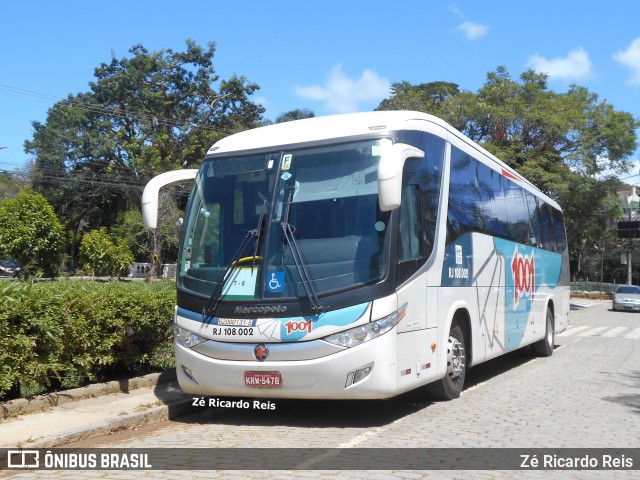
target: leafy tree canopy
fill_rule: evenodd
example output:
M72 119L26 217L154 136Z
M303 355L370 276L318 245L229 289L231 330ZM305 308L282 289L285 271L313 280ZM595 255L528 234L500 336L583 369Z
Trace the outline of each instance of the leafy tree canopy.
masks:
M284 113L280 115L276 118L275 123L281 123L296 120L311 118L315 117L315 113L309 109L305 108L306 109L294 109L288 112Z
M134 257L130 250L126 241L124 238L118 238L115 242L107 232L106 228L102 227L99 229L93 230L84 235L80 248L80 259L82 264L91 270L92 275L98 275L121 276L125 274L134 263Z
M530 70L522 74L519 81L513 79L503 66L488 74L486 83L475 93L460 90L455 83L435 82L413 86L407 82L393 83L391 97L382 101L378 110L411 109L434 114L444 119L473 140L483 145L504 161L517 168L525 166L532 160L529 170L546 170L547 174L539 173L541 181L537 184L542 188L557 182L558 176L548 177L555 170L551 164L558 163L589 176L601 175L606 172L622 173L628 171L630 164L627 157L635 150L637 142L635 130L640 126L640 122L627 112L616 111L611 104L599 100L598 96L585 88L574 85L565 93L556 93L548 89L548 76Z
M210 42L205 48L189 40L184 51L162 50L151 53L141 45L134 45L128 57L118 58L113 55L110 62L102 63L94 72L95 79L89 83L89 91L68 96L50 109L45 123L33 122L34 132L33 139L25 143L25 150L34 156L32 182L35 190L46 196L69 231L79 232L82 224L90 229L113 226L121 212L140 207L140 197L145 184L154 176L165 171L199 165L210 145L221 138L235 132L260 125L264 108L250 101L250 97L259 87L242 76L234 75L226 80L220 79L213 67L215 44ZM71 250L72 259L78 255Z
M64 243L64 231L52 207L43 196L35 192L30 187L26 187L18 193L17 198L9 198L0 202L0 255L15 258L21 265L21 276L31 276L41 273L47 276L56 276L61 265Z
M426 112L437 114L443 102L461 93L457 84L453 83L440 81L413 85L406 81L392 83L391 88L392 97L383 100L376 110L409 110Z
M7 198L15 198L20 190L28 183L21 177L23 176L7 172L0 172L0 200Z
M223 136L259 125L264 108L251 102L249 98L259 87L242 76L233 76L227 80L220 80L213 67L215 43L202 47L189 40L183 53L169 49L150 53L141 45L133 46L128 57L119 59L114 57L94 70L95 80L90 83L90 91L71 96L50 108L45 124L33 121L34 139L25 143L26 151L34 155L33 187L47 196L68 226L75 226L84 218L90 227L111 226L119 212L138 205L143 185L151 178L162 171L198 165L210 145Z

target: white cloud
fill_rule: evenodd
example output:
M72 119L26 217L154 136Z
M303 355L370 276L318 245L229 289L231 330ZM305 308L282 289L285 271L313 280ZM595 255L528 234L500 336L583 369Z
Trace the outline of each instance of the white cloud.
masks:
M586 51L580 47L569 52L567 56L563 58L556 58L548 59L536 54L529 58L527 66L540 73L545 73L551 78L566 81L586 79L592 75L592 64Z
M456 6L458 5L453 5L449 7L453 14L464 22L456 27L456 30L462 32L468 40L475 40L482 37L488 33L490 27L487 25L477 23L466 20L464 13Z
M626 50L616 52L613 56L614 60L627 67L632 71L632 75L628 82L629 84L636 85L640 85L640 37L634 40Z
M456 26L456 30L463 32L465 36L468 40L475 40L487 34L490 26L467 21L465 21L457 27Z
M365 70L359 78L352 79L345 75L341 65L335 65L331 70L323 85L302 86L296 85L293 92L299 97L317 101L324 102L326 109L333 113L347 113L359 111L361 103L381 100L389 95L390 83L388 79L380 76L369 70Z

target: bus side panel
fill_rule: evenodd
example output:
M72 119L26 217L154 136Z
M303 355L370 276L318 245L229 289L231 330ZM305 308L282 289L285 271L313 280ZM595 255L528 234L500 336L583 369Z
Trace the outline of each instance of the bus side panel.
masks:
M434 320L438 316L437 305L437 296L428 294L427 283L427 274L424 272L407 283L398 290L398 306L407 305L407 310L405 316L398 326L398 388L400 393L436 380L438 369L437 359L438 349L431 346L438 344L438 328L427 328L428 324L437 324ZM430 288L431 293L435 293L436 289Z
M449 310L449 318L453 317L457 309L465 308L471 318L472 364L477 364L506 352L522 347L543 338L545 331L545 313L549 301L557 296L560 298L560 310L565 311L564 291L559 287L563 255L477 233L470 233L460 237L446 248L442 271L443 293L441 297L443 305L453 305ZM448 329L442 335L448 335Z
M477 364L504 352L507 335L505 321L505 260L494 247L492 238L481 234L471 233L462 236L446 247L442 271L443 300L445 305L455 305L445 312L445 318L453 318L457 310L462 309L466 310L470 318L471 340L471 364ZM442 334L446 339L451 325L447 325Z

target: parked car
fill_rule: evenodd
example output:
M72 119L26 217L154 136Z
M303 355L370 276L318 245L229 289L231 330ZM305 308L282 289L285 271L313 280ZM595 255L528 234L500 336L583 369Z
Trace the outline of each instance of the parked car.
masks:
M613 310L640 311L640 286L630 285L620 285L612 295L613 306Z
M10 258L2 258L0 261L0 276L4 276L17 277L20 271L20 266L18 262L14 259Z

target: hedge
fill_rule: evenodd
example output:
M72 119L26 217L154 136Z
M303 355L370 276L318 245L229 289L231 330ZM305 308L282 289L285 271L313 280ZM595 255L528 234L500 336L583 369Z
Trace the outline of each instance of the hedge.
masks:
M6 281L0 283L0 337L2 344L0 351L0 400L65 388L77 387L93 381L106 381L173 367L172 319L175 300L175 284L171 282L146 283L140 282L108 282L68 281L27 283Z

